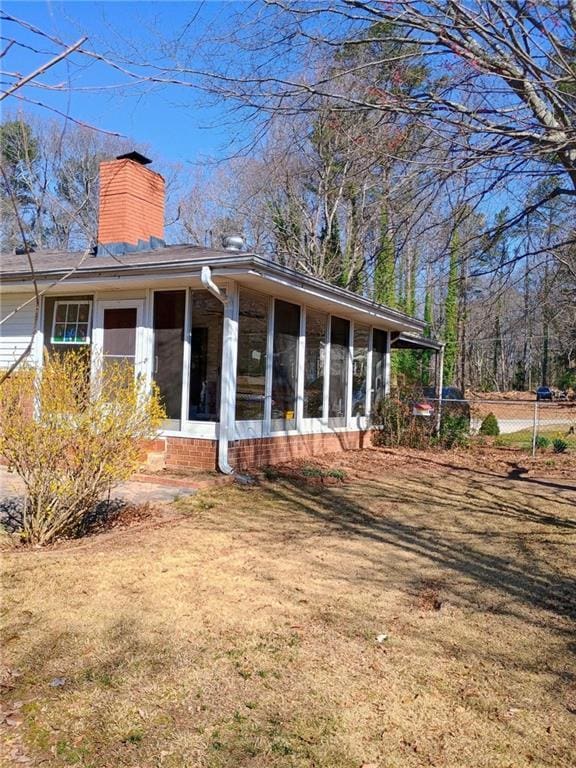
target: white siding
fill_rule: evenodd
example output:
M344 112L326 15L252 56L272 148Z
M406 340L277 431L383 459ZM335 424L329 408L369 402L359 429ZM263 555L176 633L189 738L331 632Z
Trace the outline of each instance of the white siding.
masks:
M31 339L34 328L35 302L33 301L0 325L0 369L6 369L23 353ZM0 316L2 320L28 299L32 298L30 294L4 294L0 299Z

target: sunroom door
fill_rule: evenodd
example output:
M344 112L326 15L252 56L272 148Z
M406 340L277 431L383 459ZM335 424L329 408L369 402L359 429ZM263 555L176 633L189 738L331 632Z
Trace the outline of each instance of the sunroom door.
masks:
M146 361L144 355L143 300L126 300L124 301L101 301L96 303L95 322L93 337L96 366L101 370L110 365L124 363L132 368L135 376L146 376Z

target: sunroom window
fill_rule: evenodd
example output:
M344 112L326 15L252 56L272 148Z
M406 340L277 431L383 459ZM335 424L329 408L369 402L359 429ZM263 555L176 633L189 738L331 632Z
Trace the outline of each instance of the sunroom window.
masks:
M368 326L355 325L354 330L353 363L352 400L352 416L364 416L366 412L367 377L368 361L368 351L370 330Z
M378 329L373 329L372 373L372 402L373 406L384 397L386 386L386 376L387 336L385 331Z
M298 363L298 351L300 328L300 309L297 305L276 299L274 306L273 362L272 383L272 430L293 429L296 425L296 394Z
M51 344L90 344L90 324L92 303L88 301L57 301L55 305L51 338Z
M350 324L348 320L333 316L330 325L330 358L329 401L328 417L331 426L346 426L347 403L348 367L349 344Z
M246 290L240 290L239 302L238 347L237 379L236 420L260 420L264 418L264 411L266 380L266 366L268 315L268 298Z
M306 329L304 375L304 417L321 419L323 415L323 399L326 338L327 315L313 310L308 309L306 313Z

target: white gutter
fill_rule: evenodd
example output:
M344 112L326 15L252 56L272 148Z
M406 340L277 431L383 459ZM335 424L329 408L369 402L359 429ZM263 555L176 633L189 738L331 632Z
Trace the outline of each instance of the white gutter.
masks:
M384 312L376 305L372 305L368 302L354 302L351 297L330 291L331 286L321 286L326 289L322 291L319 287L306 285L303 281L292 282L280 277L251 269L249 273L259 278L288 289L296 290L320 302L328 302L354 313L362 314L366 318L363 322L381 322L386 324L388 329L400 331L424 332L425 323L414 318L402 315L394 311Z

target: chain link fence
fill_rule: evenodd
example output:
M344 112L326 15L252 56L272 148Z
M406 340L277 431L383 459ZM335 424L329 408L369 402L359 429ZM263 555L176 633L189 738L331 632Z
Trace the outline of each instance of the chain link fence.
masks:
M537 401L532 393L523 399L496 398L487 396L464 399L446 398L442 400L427 398L417 398L410 401L411 414L416 422L428 423L431 431L439 432L441 424L445 423L449 417L464 417L469 423L469 436L488 437L493 438L495 445L524 449L535 454L536 450L576 450L576 400Z
M435 397L436 392L432 386L394 389L390 395L376 402L371 415L375 444L421 448L431 445L451 447L485 439L497 446L519 449L532 453L547 451L559 453L576 452L576 392L572 389L562 390L540 386L538 393L526 391L467 393L467 398L458 387L449 386L442 388L442 398Z
M496 439L497 444L529 450L534 454L536 450L561 445L557 441L565 443L566 449L576 449L576 401L565 400L537 401L532 394L531 399L490 399L479 398L470 400L470 426L472 435L481 433L482 424L490 412L495 416L499 433Z

